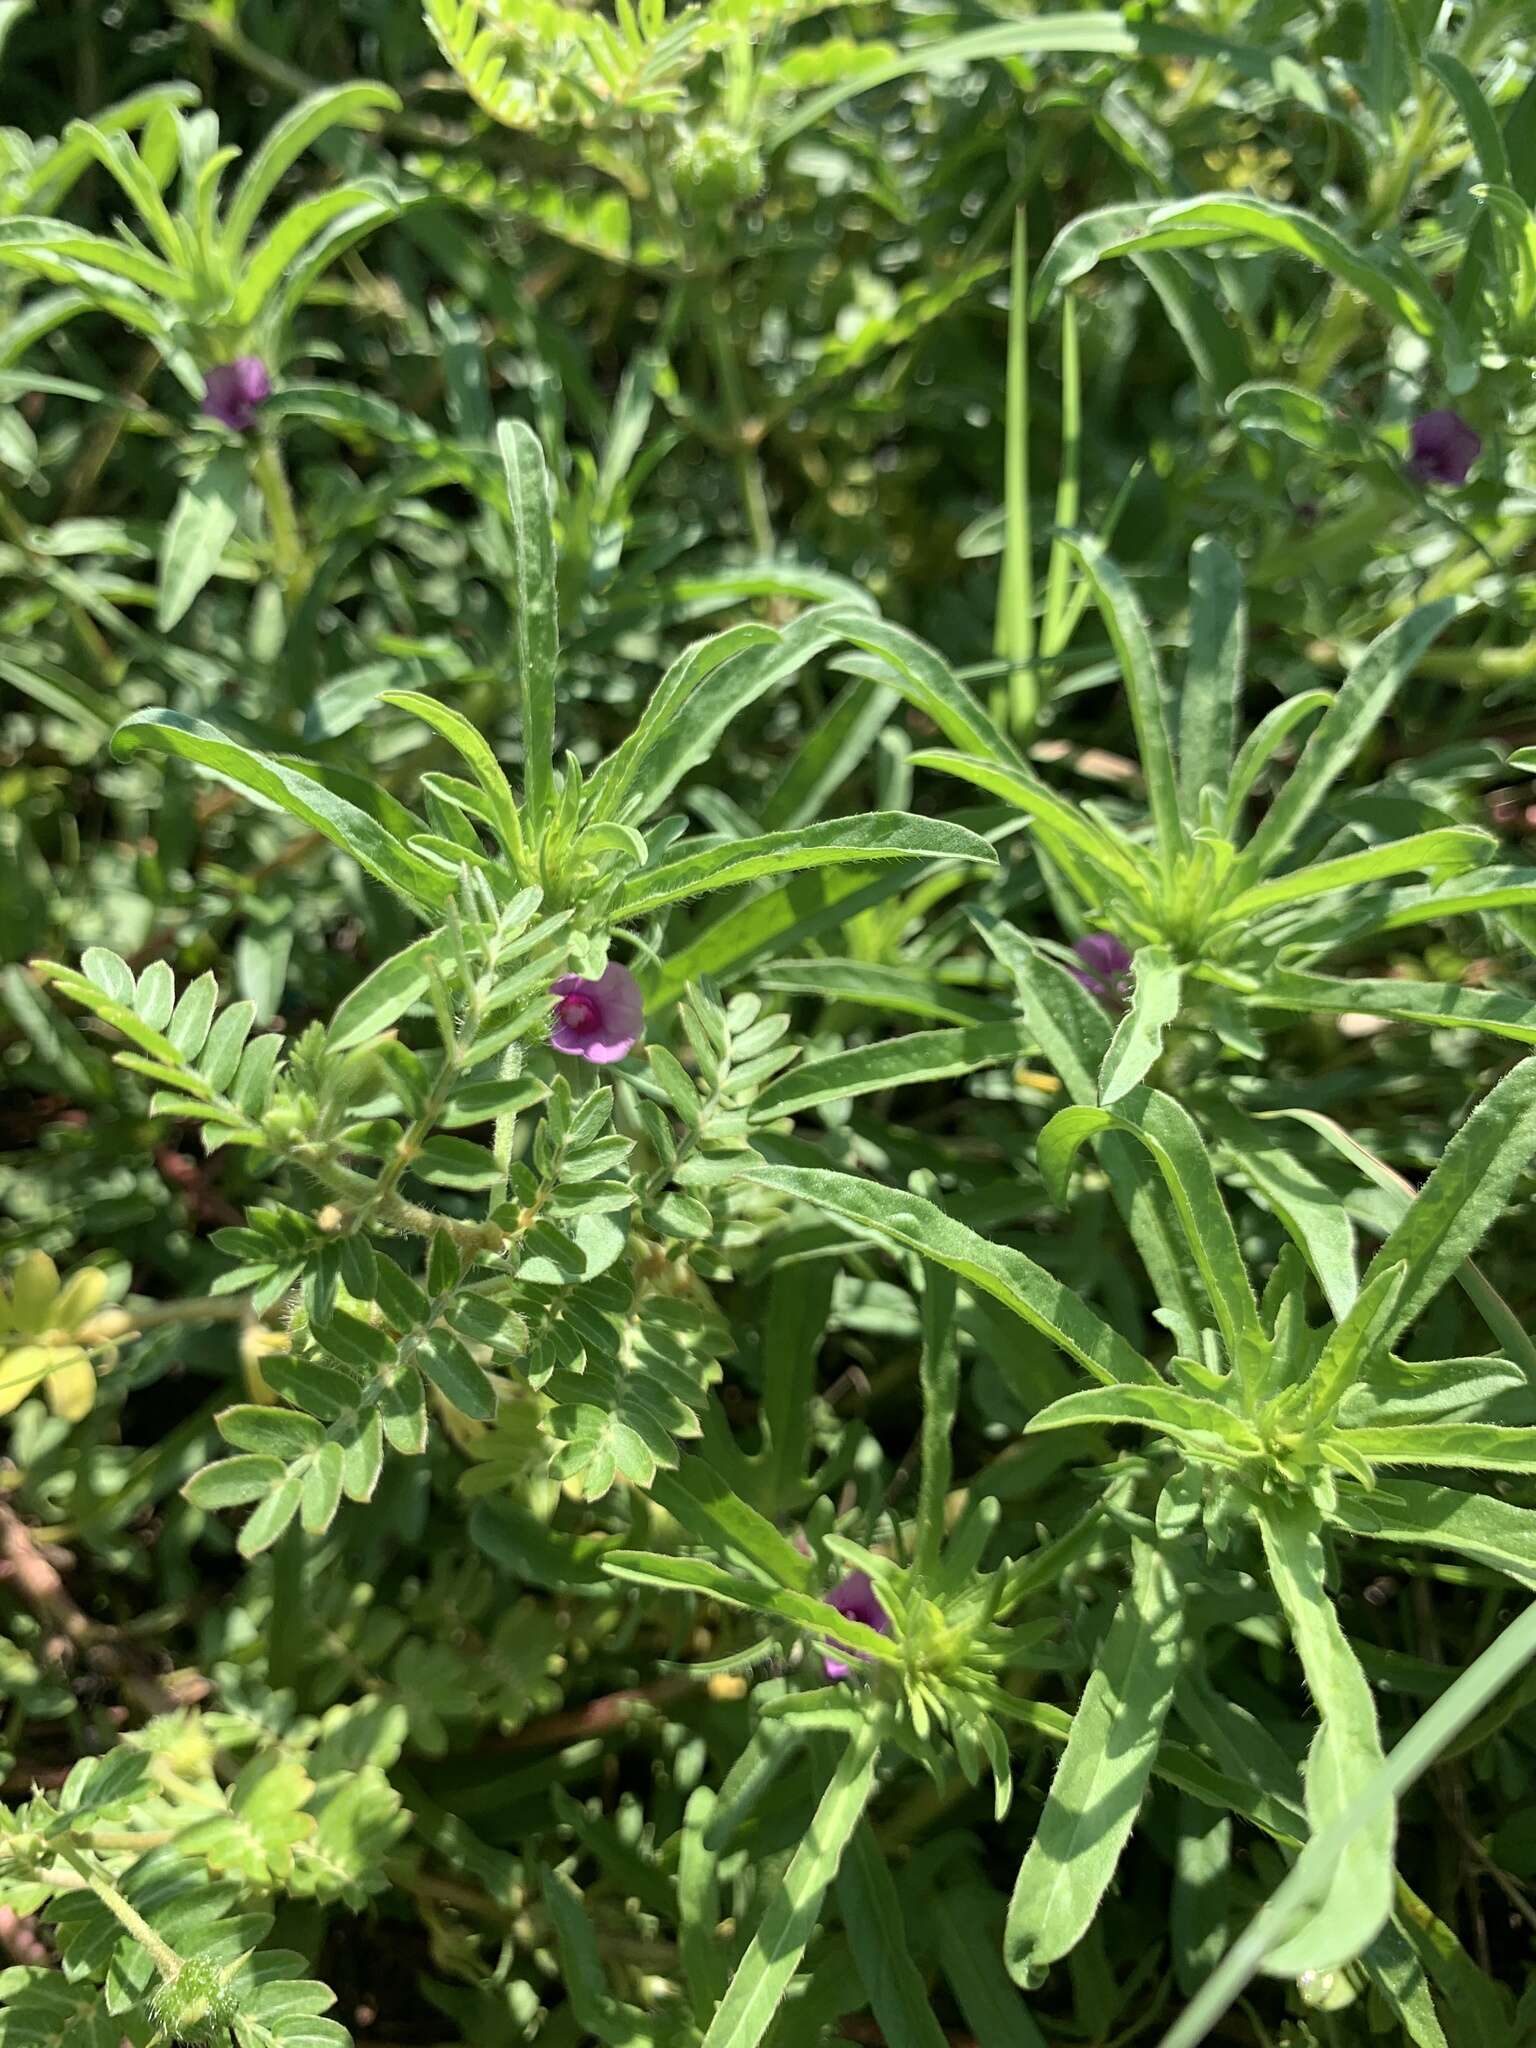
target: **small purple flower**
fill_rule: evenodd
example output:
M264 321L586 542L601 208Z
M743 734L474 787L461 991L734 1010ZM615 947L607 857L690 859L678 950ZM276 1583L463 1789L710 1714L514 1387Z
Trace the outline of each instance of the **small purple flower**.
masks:
M556 1051L575 1055L597 1064L613 1063L627 1055L642 1034L644 1019L641 989L629 969L611 960L600 977L594 980L572 974L559 977L550 988L556 1004L550 1042Z
M1072 949L1084 965L1068 969L1076 980L1092 995L1111 1009L1122 1009L1129 1000L1132 957L1127 948L1111 933L1094 931L1076 940Z
M246 433L254 425L256 408L271 395L271 380L265 364L256 355L245 355L230 363L216 366L206 373L202 411L237 433Z
M871 1579L863 1570L856 1570L847 1575L826 1597L825 1604L846 1618L864 1624L883 1636L890 1633L890 1622L875 1596ZM827 1679L839 1682L849 1676L852 1667L849 1656L865 1662L864 1652L824 1649L820 1652Z
M1459 414L1449 409L1437 409L1415 419L1411 428L1411 454L1405 466L1406 474L1414 481L1455 487L1464 484L1482 449L1482 438Z

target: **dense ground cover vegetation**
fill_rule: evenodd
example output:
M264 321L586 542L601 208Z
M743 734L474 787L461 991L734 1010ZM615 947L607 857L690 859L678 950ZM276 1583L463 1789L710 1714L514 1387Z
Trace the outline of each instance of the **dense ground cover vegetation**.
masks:
M1529 1332L1536 1111L1536 461L1536 35L1526 0L1280 0L1033 12L1008 0L600 0L0 1L0 2033L2 2048L577 2048L1112 2045L1516 2048L1535 2040L1536 1344Z

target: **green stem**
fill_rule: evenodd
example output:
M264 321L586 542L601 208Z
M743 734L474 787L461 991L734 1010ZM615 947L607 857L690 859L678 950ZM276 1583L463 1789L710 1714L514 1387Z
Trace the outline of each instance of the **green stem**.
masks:
M297 1687L304 1628L304 1573L306 1542L302 1526L297 1519L289 1523L273 1553L271 1606L268 1619L268 1685L274 1690L293 1690Z
M274 565L284 586L285 596L290 608L298 603L308 579L307 565L294 505L279 445L274 436L263 433L258 440L254 471L266 508L272 541Z
M149 1955L165 1983L174 1983L181 1974L184 1960L170 1948L103 1873L78 1850L66 1845L60 1851L61 1859L70 1866L132 1937Z
M729 329L713 287L708 298L708 328L716 362L721 397L731 428L730 443L743 503L755 548L764 559L772 557L776 546L759 449L761 434L751 421L744 388Z

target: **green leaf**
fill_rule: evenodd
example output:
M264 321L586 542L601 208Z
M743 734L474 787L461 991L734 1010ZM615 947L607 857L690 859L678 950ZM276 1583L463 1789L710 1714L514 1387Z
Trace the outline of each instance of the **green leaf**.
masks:
M1198 1459L1238 1464L1259 1454L1262 1446L1252 1429L1232 1410L1216 1402L1168 1386L1121 1386L1078 1391L1052 1402L1032 1416L1026 1428L1032 1433L1070 1427L1133 1425L1156 1429Z
M1134 898L1147 895L1147 879L1137 862L1121 843L1078 809L1037 781L1029 770L937 749L918 750L911 758L911 766L932 768L983 788L1016 805L1032 819L1054 854L1066 864L1074 855L1086 861L1106 882L1121 884Z
M771 1083L753 1105L752 1122L768 1122L824 1103L1008 1065L1034 1049L1033 1034L1017 1023L989 1023L947 1030L915 1032L804 1062Z
M977 2048L1049 2048L1003 1967L997 1895L989 1886L940 1882L932 1888L926 1904L936 1926L940 1963L966 2023L976 2037Z
M225 247L231 266L238 266L240 256L266 202L288 168L322 135L335 125L370 126L377 111L398 111L401 102L391 89L380 84L361 82L315 92L292 108L267 132L234 190L225 225Z
M955 1288L953 1276L943 1267L929 1265L925 1267L922 1303L923 1346L919 1362L922 1399L921 1460L914 1570L920 1581L930 1582L937 1571L946 1530L946 1506L952 1475L952 1437L958 1412L960 1373L955 1317Z
M1244 866L1250 873L1265 874L1278 864L1334 784L1379 726L1387 707L1430 643L1465 607L1458 599L1444 598L1420 607L1388 628L1364 652L1324 714L1245 851Z
M903 1916L900 1896L884 1855L867 1820L861 1820L854 1830L837 1873L836 1894L841 1917L876 2020L889 2048L946 2048L947 2037L935 2019L923 1976L912 1959L912 1943Z
M1336 1432L1337 1440L1372 1463L1451 1467L1536 1474L1536 1431L1528 1427L1507 1427L1478 1423L1439 1422L1349 1428Z
M113 752L124 758L145 747L190 761L287 812L354 857L369 873L402 896L413 908L444 903L453 890L450 877L415 854L365 812L292 767L257 754L213 726L173 711L153 709L134 714L120 726L113 740Z
M1230 777L1225 804L1224 830L1229 838L1236 839L1244 806L1261 774L1292 732L1319 711L1324 711L1335 702L1335 693L1322 689L1301 692L1283 700L1262 718L1239 749Z
M1310 1413L1316 1419L1331 1418L1352 1386L1380 1359L1406 1276L1406 1268L1399 1263L1375 1272L1329 1337L1306 1384Z
M1536 1590L1536 1510L1520 1507L1491 1495L1471 1494L1449 1487L1394 1477L1370 1494L1342 1492L1329 1518L1355 1535L1393 1547L1422 1545L1452 1552L1486 1566Z
M996 867L998 858L986 840L962 827L896 812L878 813L722 844L676 857L631 879L620 897L620 914L629 917L644 915L673 902L713 890L729 888L766 876L830 865L846 865L875 860L915 859L969 860Z
M1098 1099L1103 1106L1114 1104L1141 1083L1161 1054L1165 1032L1178 1016L1182 983L1182 967L1169 950L1161 944L1139 948L1134 957L1135 984L1129 1008L1119 1022L1102 1063L1098 1081Z
M735 1550L781 1586L800 1592L809 1591L811 1572L810 1559L735 1492L711 1463L707 1453L684 1456L674 1473L658 1473L651 1487L652 1498L696 1539L724 1550Z
M1264 1125L1224 1103L1205 1104L1204 1113L1237 1170L1278 1218L1305 1257L1335 1318L1342 1321L1358 1293L1354 1225L1334 1190L1299 1158L1295 1149Z
M922 1197L847 1175L815 1168L782 1167L749 1161L729 1169L734 1177L747 1178L825 1211L859 1235L871 1234L947 1268L969 1284L995 1297L1103 1382L1152 1382L1156 1377L1150 1365L1073 1293L1018 1251L990 1243Z
M207 1512L247 1505L264 1497L284 1479L285 1466L279 1458L267 1454L228 1458L203 1468L187 1481L182 1491L192 1505Z
M494 1418L497 1405L495 1391L485 1372L473 1360L465 1346L445 1328L434 1326L421 1334L416 1343L413 1356L427 1378L444 1398L462 1413L477 1421L488 1422Z
M1331 1119L1309 1110L1259 1112L1261 1121L1288 1119L1303 1123L1316 1132L1384 1194L1394 1223L1406 1215L1415 1192L1411 1185L1383 1163ZM1529 1380L1536 1382L1536 1348L1523 1325L1471 1260L1466 1261L1454 1277L1477 1308L1508 1357L1519 1363Z
M1077 1945L1092 1922L1128 1840L1150 1776L1178 1673L1184 1614L1181 1591L1171 1568L1155 1547L1135 1539L1132 1547L1133 1575L1084 1690L1034 1838L1019 1869L1009 1906L1005 1936L1005 1960L1013 1979L1025 1984Z
M881 1741L881 1724L871 1716L848 1744L780 1883L771 1890L765 1916L735 1972L704 2037L703 2048L757 2048L814 1933L823 1896L834 1879L874 1788Z
M533 829L537 834L553 808L554 705L558 639L553 525L549 478L540 442L525 422L500 422L497 431L508 493L513 545L516 652L522 718L525 792Z
M1492 1226L1536 1147L1536 1057L1522 1061L1491 1090L1449 1142L1434 1172L1367 1268L1364 1284L1398 1263L1406 1267L1406 1280L1394 1314L1380 1338L1386 1345L1410 1325Z
M1497 119L1471 72L1461 60L1448 52L1438 51L1427 54L1425 62L1455 102L1477 157L1483 181L1492 186L1509 186L1513 183L1504 136Z
M1337 979L1278 968L1268 972L1260 986L1243 999L1253 1006L1342 1015L1363 1014L1434 1026L1471 1029L1527 1045L1536 1044L1536 1007L1516 995L1463 988L1441 983L1404 980Z
M1200 792L1207 786L1224 795L1233 765L1236 716L1242 688L1247 632L1243 584L1237 561L1225 544L1206 534L1196 541L1190 555L1191 614L1189 646L1180 706L1178 750L1181 805L1186 816L1197 817Z
M900 1656L889 1639L861 1622L846 1617L812 1595L784 1586L765 1587L703 1560L615 1549L604 1556L602 1566L616 1577L639 1584L697 1592L717 1601L772 1617L836 1643L878 1663L895 1664Z
M1399 873L1421 870L1449 876L1466 870L1497 843L1490 834L1477 829L1443 828L1421 833L1289 872L1244 890L1222 905L1216 922L1248 924L1276 908Z
M1165 720L1165 695L1160 667L1143 612L1125 576L1095 538L1071 537L1067 542L1084 570L1112 643L1123 678L1160 853L1166 862L1189 842L1180 809L1172 752Z
M1322 1541L1311 1509L1283 1504L1272 1496L1259 1501L1257 1513L1270 1575L1281 1602L1321 1724L1311 1746L1304 1779L1307 1816L1314 1838L1339 1821L1383 1760L1372 1689L1343 1631L1325 1585ZM1367 1947L1389 1917L1393 1895L1394 1816L1390 1802L1344 1843L1329 1875L1325 1898L1265 1956L1264 1967L1272 1975L1290 1977L1340 1968Z
M1182 247L1218 247L1231 242L1252 242L1300 254L1376 306L1394 324L1404 324L1421 336L1448 335L1448 323L1427 288L1397 280L1385 265L1354 251L1342 238L1307 213L1254 197L1221 195L1174 201L1133 202L1105 207L1079 216L1057 236L1038 272L1034 292L1034 307L1042 309L1059 289L1081 277L1104 258Z
M333 1054L349 1050L388 1029L427 992L430 964L444 944L442 933L432 932L411 943L375 969L342 1000L333 1014L325 1041Z
M469 720L456 711L416 691L383 691L380 701L408 710L449 740L469 766L486 797L494 824L505 851L510 855L522 848L523 836L511 787L489 744Z
M242 448L219 449L191 481L184 485L163 530L159 560L156 623L166 633L180 621L215 572L236 529L248 482L246 454Z
M1064 1203L1070 1164L1084 1140L1108 1128L1122 1129L1136 1136L1150 1153L1163 1178L1205 1288L1231 1362L1241 1370L1249 1363L1248 1352L1260 1333L1258 1313L1246 1267L1208 1155L1194 1121L1180 1105L1156 1090L1136 1089L1113 1110L1078 1105L1058 1113L1042 1132L1037 1154L1041 1172L1059 1207Z

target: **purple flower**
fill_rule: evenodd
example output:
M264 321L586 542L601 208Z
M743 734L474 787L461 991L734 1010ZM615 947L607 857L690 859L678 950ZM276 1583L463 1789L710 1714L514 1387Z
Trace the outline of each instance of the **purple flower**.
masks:
M1111 1009L1123 1009L1130 996L1129 977L1133 959L1127 948L1111 933L1094 931L1076 940L1072 949L1084 965L1068 969L1076 980L1092 995Z
M890 1622L876 1598L871 1580L865 1571L855 1570L848 1575L826 1597L825 1604L846 1618L866 1625L882 1635L890 1634ZM852 1669L849 1656L864 1661L864 1653L822 1649L821 1654L827 1678L834 1681L845 1679Z
M1415 419L1411 428L1411 455L1405 466L1406 474L1416 482L1455 486L1464 484L1482 449L1482 438L1459 414L1449 409L1437 409Z
M271 380L266 366L259 357L247 354L230 363L216 366L206 373L202 411L238 433L247 432L254 423L256 408L271 394Z
M629 969L612 960L596 981L573 974L560 977L550 987L556 1005L550 1041L556 1051L578 1056L600 1065L620 1060L631 1050L643 1031L643 1001L639 986Z

